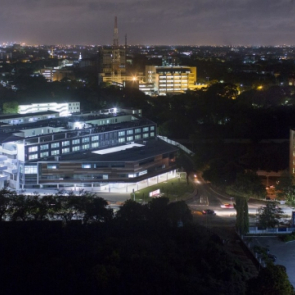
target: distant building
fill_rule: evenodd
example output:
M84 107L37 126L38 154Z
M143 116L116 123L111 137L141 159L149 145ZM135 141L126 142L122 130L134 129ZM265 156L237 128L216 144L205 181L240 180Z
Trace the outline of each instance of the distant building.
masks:
M69 69L67 69L61 68L63 69L55 68L45 68L40 70L40 74L43 75L48 82L60 81L64 78L73 79L74 77L73 71Z
M111 46L101 48L99 52L99 83L104 82L122 84L125 79L126 71L126 57L125 46L119 46L118 31L117 21L117 17L115 17L115 21L113 41L113 45Z
M68 102L60 103L52 102L50 103L34 103L26 105L19 105L18 109L18 113L21 114L33 113L49 111L54 111L59 113L59 116L68 116L69 114L76 113L80 112L80 102Z
M196 88L197 72L196 67L182 66L145 66L145 82L139 84L139 89L149 95L164 95L176 93L182 93L190 89L191 90Z

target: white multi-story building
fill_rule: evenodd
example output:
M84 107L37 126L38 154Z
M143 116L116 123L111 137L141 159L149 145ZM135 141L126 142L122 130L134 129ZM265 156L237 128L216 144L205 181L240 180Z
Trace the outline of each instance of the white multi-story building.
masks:
M141 83L139 86L139 89L146 90L145 93L150 95L155 94L160 95L164 95L176 93L182 93L190 89L194 89L196 84L197 76L196 71L197 73L196 67L182 66L145 66L145 83ZM150 89L151 84L153 87L152 93L147 93Z
M42 112L51 111L58 112L60 116L67 116L73 113L77 113L80 112L80 102L68 102L60 103L53 102L49 103L34 103L26 105L19 105L18 109L18 113L21 114L26 114L31 113Z
M149 185L166 180L176 175L175 164L175 156L177 148L158 139L156 129L156 124L150 120L142 118L140 110L111 108L86 114L73 115L66 117L59 117L40 120L34 119L40 117L40 113L29 113L32 120L26 121L22 120L22 116L26 118L27 114L22 115L16 114L18 124L3 123L0 130L0 187L6 185L16 189L35 188L64 188L74 189L80 187L98 190L121 191L130 192Z

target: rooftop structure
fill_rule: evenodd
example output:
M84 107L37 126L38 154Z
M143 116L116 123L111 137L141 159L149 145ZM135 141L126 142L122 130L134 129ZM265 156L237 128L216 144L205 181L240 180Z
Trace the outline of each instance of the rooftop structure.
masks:
M70 114L75 113L79 113L80 111L80 102L69 102L59 103L53 102L50 102L46 103L35 103L24 105L19 105L18 110L18 114L23 114L39 112L54 111L59 113L59 116L67 116Z

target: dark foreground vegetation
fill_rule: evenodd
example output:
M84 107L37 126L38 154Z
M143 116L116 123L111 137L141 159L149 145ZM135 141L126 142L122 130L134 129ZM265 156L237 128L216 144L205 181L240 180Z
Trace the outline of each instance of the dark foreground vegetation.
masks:
M105 206L102 202L95 209L99 218L80 221L60 221L36 220L5 222L0 222L1 239L0 246L0 258L1 294L9 294L141 294L247 294L259 286L261 279L251 280L251 288L248 288L248 281L253 275L227 252L222 240L204 228L192 223L192 217L188 208L184 202L169 203L168 198L158 198L145 205L141 205L131 200L127 201L114 217L104 213ZM286 276L283 272L280 278L285 287L279 287L286 293L268 293L262 292L258 294L294 294ZM271 283L267 282L268 290L273 288Z

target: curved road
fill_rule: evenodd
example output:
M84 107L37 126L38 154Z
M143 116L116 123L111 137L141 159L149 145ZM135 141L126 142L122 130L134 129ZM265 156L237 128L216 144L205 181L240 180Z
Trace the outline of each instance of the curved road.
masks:
M233 208L221 208L221 205L226 203L229 204L233 204L234 199L227 196L222 195L210 187L202 178L198 177L193 180L195 186L195 190L193 195L191 199L186 201L186 202L193 212L194 213L201 213L202 210L206 209L210 209L215 211L217 216L224 217L234 217L236 214L236 210ZM249 210L249 214L253 215L257 215L257 210L262 206L260 202L254 203L256 202L252 202L248 204ZM292 212L292 208L285 206L281 206L283 212L291 217ZM236 218L230 218L234 220Z

